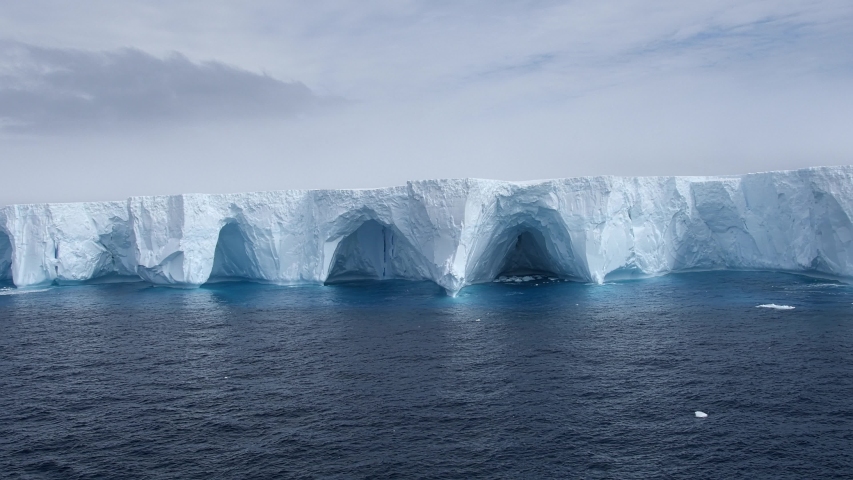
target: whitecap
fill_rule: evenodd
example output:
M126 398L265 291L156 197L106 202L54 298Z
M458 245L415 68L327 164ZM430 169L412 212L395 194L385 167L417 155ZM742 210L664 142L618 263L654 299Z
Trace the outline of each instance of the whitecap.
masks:
M781 310L791 310L796 309L794 308L796 307L787 305L767 304L761 304L763 305L758 305L757 308L767 308Z

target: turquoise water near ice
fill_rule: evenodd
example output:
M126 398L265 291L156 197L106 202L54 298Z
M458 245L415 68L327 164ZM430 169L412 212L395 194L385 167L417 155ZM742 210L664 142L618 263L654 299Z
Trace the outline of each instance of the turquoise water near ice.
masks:
M712 478L850 478L853 474L853 287L784 273L707 272L597 285L566 283L489 284L469 287L452 299L434 284L390 281L290 288L246 283L213 284L194 290L155 288L141 283L50 288L43 291L0 289L0 470L8 478ZM794 306L788 310L757 307L764 304Z

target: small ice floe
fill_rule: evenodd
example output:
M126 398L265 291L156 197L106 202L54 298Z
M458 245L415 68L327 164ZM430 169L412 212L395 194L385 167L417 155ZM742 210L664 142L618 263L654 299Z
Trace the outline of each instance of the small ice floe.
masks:
M502 275L493 280L493 282L498 283L516 283L539 282L543 282L547 280L555 281L560 279L552 278L548 278L544 276L540 275L517 275L519 276L512 275L508 276Z
M35 293L44 292L50 290L46 288L44 289L39 289L17 288L0 288L0 295L5 296L26 294L31 293Z
M766 308L780 310L791 310L796 309L794 308L796 307L787 305L767 304L761 304L763 305L758 305L757 308Z
M700 411L695 411L695 417L698 418L705 418L709 415L707 413Z

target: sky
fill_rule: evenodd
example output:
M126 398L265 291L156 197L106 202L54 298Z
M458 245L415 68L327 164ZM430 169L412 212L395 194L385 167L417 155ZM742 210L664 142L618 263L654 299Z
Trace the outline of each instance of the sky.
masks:
M399 185L408 180L468 177L525 180L593 175L721 175L853 163L853 3L848 0L736 0L654 1L442 0L190 1L0 0L0 204L110 200L136 195L319 188L362 188Z

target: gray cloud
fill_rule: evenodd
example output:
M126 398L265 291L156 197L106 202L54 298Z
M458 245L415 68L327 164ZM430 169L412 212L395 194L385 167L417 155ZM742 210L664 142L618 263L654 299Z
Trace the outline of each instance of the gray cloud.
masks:
M131 48L103 52L39 47L18 43L0 44L0 129L28 132L89 129L126 124L144 124L205 119L210 120L234 120L292 116L308 112L322 106L340 102L335 99L319 97L301 82L290 83L216 62L195 63L177 52L163 59Z
M274 0L227 2L137 0L130 2L31 0L27 2L0 0L0 121L27 125L31 134L4 134L0 126L0 178L0 203L118 199L133 195L190 192L224 192L304 188L376 187L421 178L480 177L520 180L585 175L728 174L832 164L850 164L853 154L853 3L848 0L660 0L656 2L537 0L303 2ZM318 95L339 95L356 102L318 114L306 114L327 102ZM285 82L300 79L313 91ZM197 63L199 59L216 59L220 64ZM102 128L114 122L127 128Z

